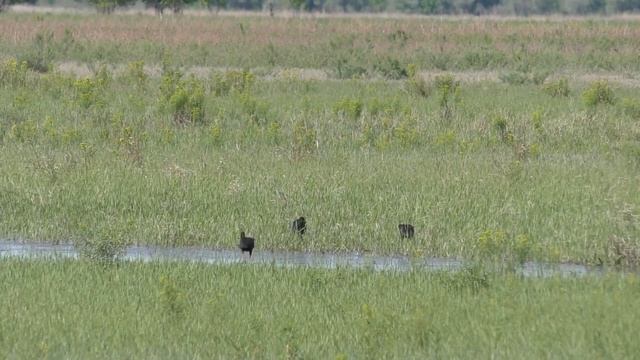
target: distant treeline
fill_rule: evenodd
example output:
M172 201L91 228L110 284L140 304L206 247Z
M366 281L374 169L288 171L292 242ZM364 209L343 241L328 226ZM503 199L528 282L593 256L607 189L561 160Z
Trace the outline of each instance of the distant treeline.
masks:
M490 14L511 15L562 14L566 15L607 14L630 12L640 12L640 0L75 0L79 3L86 3L96 7L99 12L109 13L118 8L130 7L142 3L145 7L155 9L159 14L166 11L179 12L186 8L198 7L216 11L223 9L236 10L268 11L273 12L284 10L292 10L304 12L366 12L370 13L395 12L418 14L470 14L475 15ZM0 0L0 10L7 5L20 3L37 4L39 0ZM55 5L56 0L45 0L48 5Z

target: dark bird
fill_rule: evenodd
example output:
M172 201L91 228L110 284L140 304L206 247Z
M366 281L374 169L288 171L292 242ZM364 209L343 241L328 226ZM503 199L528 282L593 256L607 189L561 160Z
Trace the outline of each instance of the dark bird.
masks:
M242 231L240 235L240 241L238 245L238 246L241 250L241 253L248 252L249 252L250 258L255 245L255 239L251 237L246 237L244 231Z
M409 224L399 224L398 227L400 234L401 238L413 238L414 234L414 229L413 225Z
M306 221L304 217L298 217L300 218L294 220L292 224L292 231L297 233L301 236L305 233L306 229Z

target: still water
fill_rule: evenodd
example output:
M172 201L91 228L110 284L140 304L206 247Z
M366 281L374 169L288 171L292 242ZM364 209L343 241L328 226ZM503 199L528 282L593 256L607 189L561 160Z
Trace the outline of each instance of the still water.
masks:
M331 269L340 268L365 268L380 271L408 271L413 270L436 271L458 271L471 263L467 261L449 258L412 258L405 256L385 256L361 253L302 252L296 251L256 251L251 258L246 253L242 255L239 250L186 247L170 248L150 246L129 246L118 259L126 261L141 261L194 262L210 264L235 264L242 263L267 264L284 267L311 267ZM80 255L78 250L71 244L26 243L0 240L0 258L18 258L77 259ZM600 275L607 271L603 267L574 264L556 264L527 262L515 268L515 272L527 277L570 276Z

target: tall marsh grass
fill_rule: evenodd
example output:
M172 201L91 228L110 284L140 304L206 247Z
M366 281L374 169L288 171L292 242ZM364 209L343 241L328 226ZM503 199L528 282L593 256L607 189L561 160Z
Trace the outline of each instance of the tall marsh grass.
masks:
M572 95L551 98L535 85L512 87L497 83L467 84L447 75L434 82L435 97L408 96L402 82L277 80L258 80L248 72L231 72L195 82L197 101L176 101L176 94L193 80L141 77L140 66L121 74L98 69L95 76L80 79L55 73L38 76L10 60L4 63L1 73L16 79L0 86L0 147L1 236L43 241L101 241L112 239L123 244L191 245L233 248L240 229L258 235L257 249L351 250L443 256L477 257L484 252L476 245L480 234L489 229L501 229L514 240L501 254L519 261L545 259L593 262L598 258L612 262L607 243L612 236L624 237L628 245L637 247L638 232L623 233L616 227L618 210L632 203L635 215L640 201L633 180L638 170L632 144L639 135L633 112L611 106L592 109ZM303 241L291 241L287 227L290 220L303 214L310 221L310 231ZM410 241L400 241L396 224L408 221L416 226L416 237ZM525 233L528 246L518 250L516 237ZM622 98L632 98L631 90L615 89Z

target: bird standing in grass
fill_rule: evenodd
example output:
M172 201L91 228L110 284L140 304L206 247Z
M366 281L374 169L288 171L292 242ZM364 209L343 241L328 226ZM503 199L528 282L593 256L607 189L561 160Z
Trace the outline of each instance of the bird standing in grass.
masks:
M306 229L306 221L304 217L298 217L300 218L294 220L292 224L292 231L297 233L301 236L305 233Z
M251 237L246 237L244 232L243 230L240 234L240 241L238 245L238 246L241 250L242 255L245 252L249 252L249 256L251 257L253 249L254 249L255 245L255 239Z
M399 224L398 227L400 234L401 238L413 238L414 234L414 229L413 225L409 224Z

